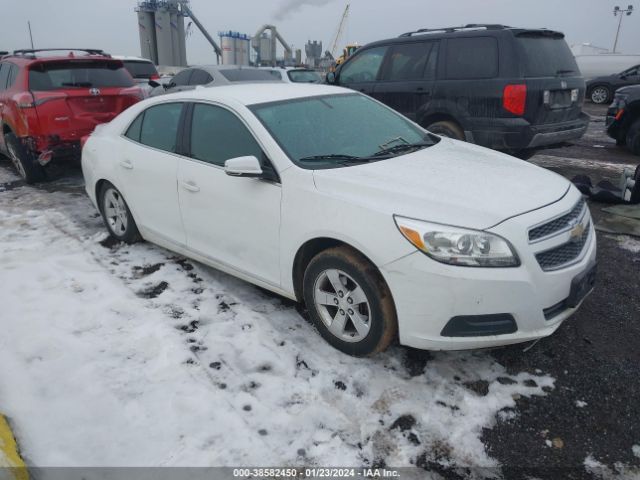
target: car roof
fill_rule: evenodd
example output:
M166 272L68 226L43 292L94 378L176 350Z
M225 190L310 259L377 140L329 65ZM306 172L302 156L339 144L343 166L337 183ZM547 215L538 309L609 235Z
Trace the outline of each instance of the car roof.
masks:
M112 55L112 58L124 61L134 61L148 63L153 63L151 60L144 58L134 56L118 55Z
M201 100L218 101L233 100L246 106L263 103L275 102L307 97L337 94L355 94L353 90L335 86L305 83L297 84L278 82L261 82L259 83L248 83L224 85L216 87L197 87L192 90L154 97L160 102L170 98L174 100L182 99L189 100L197 99Z
M10 54L5 56L0 57L1 61L8 61L20 65L27 65L35 63L44 63L79 60L98 61L107 61L122 62L122 60L116 59L108 55L75 55L71 56L67 55L49 55L45 56L19 55Z

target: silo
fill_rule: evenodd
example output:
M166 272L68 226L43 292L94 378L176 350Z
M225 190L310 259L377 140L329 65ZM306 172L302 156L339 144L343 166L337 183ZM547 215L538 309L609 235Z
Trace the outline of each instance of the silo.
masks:
M138 18L141 57L146 58L155 63L158 63L158 56L156 42L156 34L154 20L154 11L146 11L141 9L137 12Z
M155 16L155 28L157 44L158 58L158 65L167 66L175 66L173 55L172 39L171 34L171 23L170 14L165 7L156 11Z
M179 61L178 65L186 67L187 65L186 48L186 36L184 22L184 14L179 14L177 18L178 47L179 55Z
M235 39L230 32L225 32L220 34L221 43L220 45L222 52L222 64L227 65L232 65L236 63L235 52Z
M173 61L172 65L176 66L180 66L180 53L179 46L178 33L177 12L174 10L169 13L170 19L170 26L172 50Z
M239 65L250 65L250 39L246 35L242 38L236 39L236 43L240 43L240 58L235 59Z
M260 38L260 47L259 52L260 60L261 64L265 64L270 63L275 60L272 55L272 41L270 37L264 34Z

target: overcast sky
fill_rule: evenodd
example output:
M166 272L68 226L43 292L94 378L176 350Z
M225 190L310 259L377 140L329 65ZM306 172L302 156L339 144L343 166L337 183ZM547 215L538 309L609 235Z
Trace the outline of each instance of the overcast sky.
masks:
M625 6L631 3L638 11L624 18L618 49L626 53L640 53L640 0L632 0L545 0L350 0L351 12L341 46L347 42L357 41L361 44L393 36L422 27L438 27L474 23L501 23L515 26L544 27L565 32L569 44L587 42L612 49L618 20L611 14L615 5ZM0 0L0 51L29 47L27 20L31 21L35 47L69 47L102 48L114 54L140 55L135 0ZM335 33L347 0L191 0L191 8L215 39L221 30L234 30L252 35L263 23L274 23L286 41L296 48L302 48L307 40L322 40L326 51ZM200 31L195 31L187 40L188 63L212 63L215 57Z

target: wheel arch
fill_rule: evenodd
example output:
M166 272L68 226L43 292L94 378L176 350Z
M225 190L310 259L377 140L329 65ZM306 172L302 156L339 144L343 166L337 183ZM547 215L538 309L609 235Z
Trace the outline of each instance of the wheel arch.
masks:
M464 133L464 128L461 122L456 119L452 114L443 112L434 112L426 115L421 119L420 124L423 128L428 128L428 126L436 122L443 121L449 121L455 123Z

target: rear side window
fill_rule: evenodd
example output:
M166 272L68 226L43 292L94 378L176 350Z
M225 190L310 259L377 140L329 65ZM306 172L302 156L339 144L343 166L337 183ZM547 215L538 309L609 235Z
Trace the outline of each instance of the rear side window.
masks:
M564 38L560 37L553 37L531 34L533 35L521 35L516 38L516 42L520 50L520 54L523 64L523 73L525 77L553 77L571 74L579 74L579 70L574 57Z
M205 71L200 69L194 70L189 82L190 85L205 85L214 81L211 75Z
M274 81L274 76L269 70L247 69L226 69L219 72L230 82L249 81Z
M174 153L176 150L177 136L182 107L182 103L169 103L151 107L145 110L140 133L140 143L161 150ZM136 133L133 130L132 134Z
M129 87L133 86L132 78L120 63L112 62L75 62L66 62L44 63L34 65L29 72L29 89L35 91L44 91L75 88L90 88Z
M355 56L348 62L344 66L340 71L339 80L341 84L357 83L364 82L372 82L376 80L378 75L379 70L385 55L389 47L378 47L363 51Z
M211 105L195 104L193 112L191 134L191 156L196 159L220 166L224 166L225 161L229 159L244 156L254 156L258 159L262 159L262 150L245 125L232 113L225 109Z
M8 88L12 87L15 82L16 79L19 71L19 67L15 65L10 65L10 71L8 76L7 87Z
M498 44L496 39L492 37L475 37L471 38L455 38L447 40L446 71L446 78L451 79L480 79L493 78L498 75Z
M158 73L154 64L150 62L134 61L127 60L123 62L125 67L129 72L134 79L150 79L153 77L157 77Z
M7 63L0 63L0 91L5 90L6 88L7 82L9 75L11 65Z
M125 136L137 142L140 142L141 128L144 116L144 112L138 116L130 126L126 132Z
M386 67L383 80L392 81L419 80L424 78L425 69L431 53L433 42L420 42L394 46L386 62Z
M176 86L184 86L189 85L189 81L191 76L193 72L194 71L190 69L188 70L184 70L175 75L171 81L171 85Z

